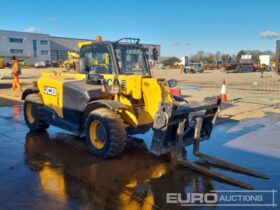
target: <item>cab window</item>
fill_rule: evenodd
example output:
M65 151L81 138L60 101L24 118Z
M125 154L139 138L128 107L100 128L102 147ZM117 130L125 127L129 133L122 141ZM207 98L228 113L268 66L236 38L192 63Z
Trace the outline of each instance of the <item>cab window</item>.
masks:
M120 45L116 46L116 55L119 67L120 67L121 71L122 72L126 74L137 74L144 75L149 74L149 70L148 70L143 51L137 46L133 46Z
M95 74L116 74L116 73L109 47L107 46L101 46L95 45L97 46L86 46L82 48L81 57L88 59L89 71L88 73Z

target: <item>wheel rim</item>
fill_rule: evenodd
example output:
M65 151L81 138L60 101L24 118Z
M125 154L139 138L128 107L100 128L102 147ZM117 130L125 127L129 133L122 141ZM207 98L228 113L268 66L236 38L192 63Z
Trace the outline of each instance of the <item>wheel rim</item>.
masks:
M100 121L96 120L95 120L91 123L89 133L90 131L90 140L94 147L98 148L96 149L101 149L105 146L106 140L106 133L105 129L103 125Z
M30 103L28 103L26 108L26 112L27 118L29 122L30 124L31 122L31 124L35 122L35 119L32 112L33 110L33 105Z

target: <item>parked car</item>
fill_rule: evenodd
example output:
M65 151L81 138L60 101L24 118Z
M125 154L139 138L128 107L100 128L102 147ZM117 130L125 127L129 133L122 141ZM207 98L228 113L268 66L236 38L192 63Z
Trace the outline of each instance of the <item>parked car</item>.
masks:
M50 66L49 65L49 61L38 61L34 63L35 68L46 67Z
M190 63L192 64L187 64L189 65L185 66L184 71L186 73L190 72L193 73L199 72L200 73L204 71L204 65L201 63Z
M252 64L239 64L237 70L238 68L238 72L253 72L257 70L257 67Z
M228 70L232 70L236 69L238 65L237 64L235 61L228 61L224 66L225 69Z

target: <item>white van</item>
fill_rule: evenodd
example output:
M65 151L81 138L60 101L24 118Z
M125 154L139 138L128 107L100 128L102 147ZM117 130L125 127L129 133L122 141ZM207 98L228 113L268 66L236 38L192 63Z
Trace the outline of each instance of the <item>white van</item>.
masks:
M185 66L184 71L185 73L192 72L190 73L195 73L197 72L202 73L204 70L204 65L201 63L190 63L192 64L187 64L189 65Z

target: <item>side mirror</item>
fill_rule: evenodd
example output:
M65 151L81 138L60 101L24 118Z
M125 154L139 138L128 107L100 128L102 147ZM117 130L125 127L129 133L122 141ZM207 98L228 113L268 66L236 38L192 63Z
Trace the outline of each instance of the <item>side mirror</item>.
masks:
M90 69L89 60L87 57L83 57L79 59L79 68L81 73L89 73Z
M172 87L176 87L178 83L178 81L174 79L171 79L167 81L170 88L171 87L172 89Z

